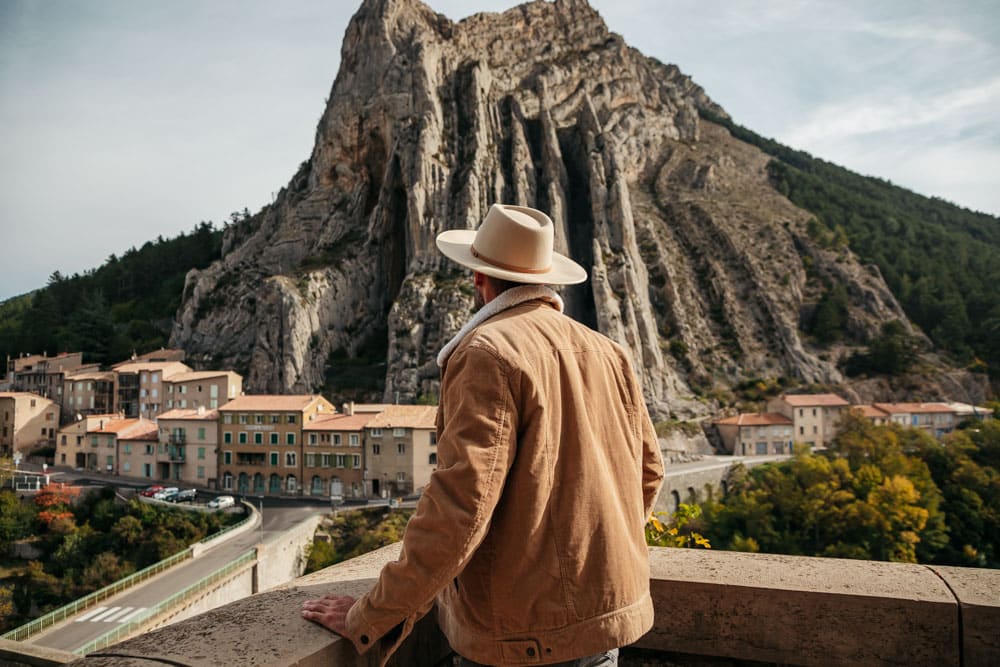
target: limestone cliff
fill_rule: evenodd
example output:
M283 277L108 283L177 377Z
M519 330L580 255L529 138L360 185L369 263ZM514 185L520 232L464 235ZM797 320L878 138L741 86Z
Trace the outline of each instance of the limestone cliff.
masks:
M557 246L590 270L589 282L563 291L570 314L622 343L632 353L650 405L658 416L699 414L703 408L694 393L750 375L795 376L807 382L840 382L839 371L804 339L799 327L802 314L817 298L817 274L847 285L851 326L862 339L888 319L906 319L879 275L859 265L852 255L815 248L804 229L808 214L789 203L768 182L766 155L699 117L699 109L726 118L723 110L675 66L663 64L628 47L584 0L536 1L499 14L480 14L455 23L416 0L366 0L350 23L343 42L341 66L317 131L313 153L272 204L250 219L227 230L223 258L204 271L189 274L171 343L188 351L188 358L246 369L248 391L306 392L322 386L332 359L351 359L370 349L385 350L384 399L406 401L437 394L436 352L470 316L472 301L468 278L436 252L433 239L443 229L476 227L493 201L544 208L557 224Z

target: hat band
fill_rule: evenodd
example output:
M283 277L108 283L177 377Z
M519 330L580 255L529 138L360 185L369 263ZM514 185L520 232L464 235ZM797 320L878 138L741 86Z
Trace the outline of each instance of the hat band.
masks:
M551 271L551 265L542 269L523 267L505 263L495 260L479 252L474 245L470 245L470 251L473 256L491 265L501 269L523 273L534 274L543 274Z

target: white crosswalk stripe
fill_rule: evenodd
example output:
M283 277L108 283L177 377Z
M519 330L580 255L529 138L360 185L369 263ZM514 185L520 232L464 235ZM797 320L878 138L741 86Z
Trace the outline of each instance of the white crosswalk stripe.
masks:
M126 623L147 610L145 607L136 608L130 607L114 607L110 608L101 606L89 611L85 614L75 619L75 622L87 622Z
M89 620L93 617L107 611L107 607L98 607L79 617L75 619L75 622L85 622Z

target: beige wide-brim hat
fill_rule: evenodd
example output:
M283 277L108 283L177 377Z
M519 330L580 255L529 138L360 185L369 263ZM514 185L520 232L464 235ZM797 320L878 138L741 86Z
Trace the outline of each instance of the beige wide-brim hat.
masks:
M588 279L586 270L571 259L553 251L554 227L551 219L540 211L527 207L493 204L478 230L451 230L440 233L436 239L437 248L448 258L463 266L487 275L515 282L539 284L578 284Z

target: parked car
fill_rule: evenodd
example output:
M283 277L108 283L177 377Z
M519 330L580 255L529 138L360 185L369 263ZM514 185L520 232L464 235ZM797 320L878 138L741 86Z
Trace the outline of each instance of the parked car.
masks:
M172 498L172 502L190 502L196 500L197 491L194 489L182 489Z
M153 497L155 499L164 501L168 501L175 495L180 491L177 487L168 487L156 493Z
M229 495L222 495L213 499L207 503L207 507L214 509L221 509L234 506L235 504L235 499Z
M147 497L154 497L158 493L164 490L164 487L161 485L152 485L141 491L140 490L140 495Z

